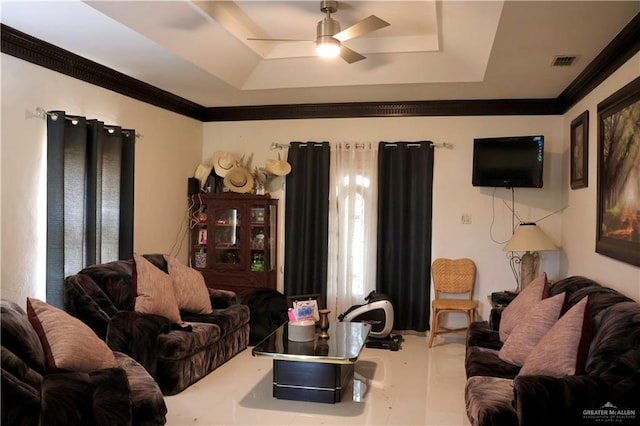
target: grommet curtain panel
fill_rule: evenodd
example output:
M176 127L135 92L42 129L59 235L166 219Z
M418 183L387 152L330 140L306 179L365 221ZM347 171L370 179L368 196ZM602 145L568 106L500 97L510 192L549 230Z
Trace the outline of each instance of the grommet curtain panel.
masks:
M434 162L433 145L429 140L419 142L383 142L379 143L378 166L378 211L377 290L388 295L394 305L394 329L405 330L425 331L429 329L430 298L430 275L431 253L433 166Z
M285 231L284 291L286 295L296 295L318 293L326 301L328 251L329 181L330 146L328 142L291 142L289 148L287 161L290 163L292 171L286 176Z
M98 120L88 120L84 117L66 115L65 111L52 111L47 114L47 251L46 293L47 303L63 308L63 282L65 277L89 265L121 259L130 259L133 254L133 227L135 131L105 124Z

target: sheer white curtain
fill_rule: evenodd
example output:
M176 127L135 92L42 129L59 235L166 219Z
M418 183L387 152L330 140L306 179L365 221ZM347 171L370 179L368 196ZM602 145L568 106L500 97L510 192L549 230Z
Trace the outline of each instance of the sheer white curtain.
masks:
M329 254L327 296L327 308L331 310L331 317L335 317L355 304L363 304L365 296L375 289L376 282L377 198L377 167L378 151L377 144L336 143L331 145L329 215Z

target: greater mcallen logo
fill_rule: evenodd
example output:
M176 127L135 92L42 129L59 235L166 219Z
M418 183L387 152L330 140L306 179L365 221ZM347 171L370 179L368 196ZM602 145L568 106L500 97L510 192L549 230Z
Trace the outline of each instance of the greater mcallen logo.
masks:
M585 409L582 414L584 420L589 420L597 422L616 422L621 423L632 420L636 420L637 418L635 409L621 409L615 406L610 402L608 402L598 409Z

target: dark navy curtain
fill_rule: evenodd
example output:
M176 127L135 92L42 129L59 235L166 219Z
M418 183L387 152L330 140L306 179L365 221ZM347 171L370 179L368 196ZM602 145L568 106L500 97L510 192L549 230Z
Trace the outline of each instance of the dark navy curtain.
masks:
M76 116L67 116L64 111L52 111L47 116L47 253L46 290L47 303L63 308L63 282L65 277L89 265L114 260L131 258L133 254L133 226L135 131L131 129L125 130L117 126L107 126L99 121Z
M328 251L329 183L330 147L328 142L291 142L289 148L287 161L291 164L292 169L286 178L285 229L284 291L286 295L319 294L326 300Z
M429 329L430 304L430 276L432 221L433 144L427 140L419 142L381 142L379 146L378 192L378 225L377 290L388 295L394 306L394 329L405 330L425 331Z

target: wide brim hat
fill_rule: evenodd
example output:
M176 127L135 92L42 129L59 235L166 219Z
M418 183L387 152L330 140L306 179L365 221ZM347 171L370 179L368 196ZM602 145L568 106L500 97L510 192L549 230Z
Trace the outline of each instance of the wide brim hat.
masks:
M285 176L291 172L291 165L287 162L283 160L278 160L270 159L266 161L265 168L268 172L277 176Z
M232 169L237 166L239 162L239 158L234 154L229 152L221 151L216 151L213 155L213 167L217 175L221 177L225 177L228 172Z
M244 193L248 192L252 190L254 186L254 179L251 173L248 169L241 167L235 167L227 172L224 178L223 182L225 187L227 187L230 191L240 193Z
M200 181L200 186L202 190L206 185L209 176L211 173L213 166L208 164L200 164L194 173L194 177Z
M285 177L283 176L270 175L267 179L265 183L265 190L268 192L275 192L281 190L283 187Z

